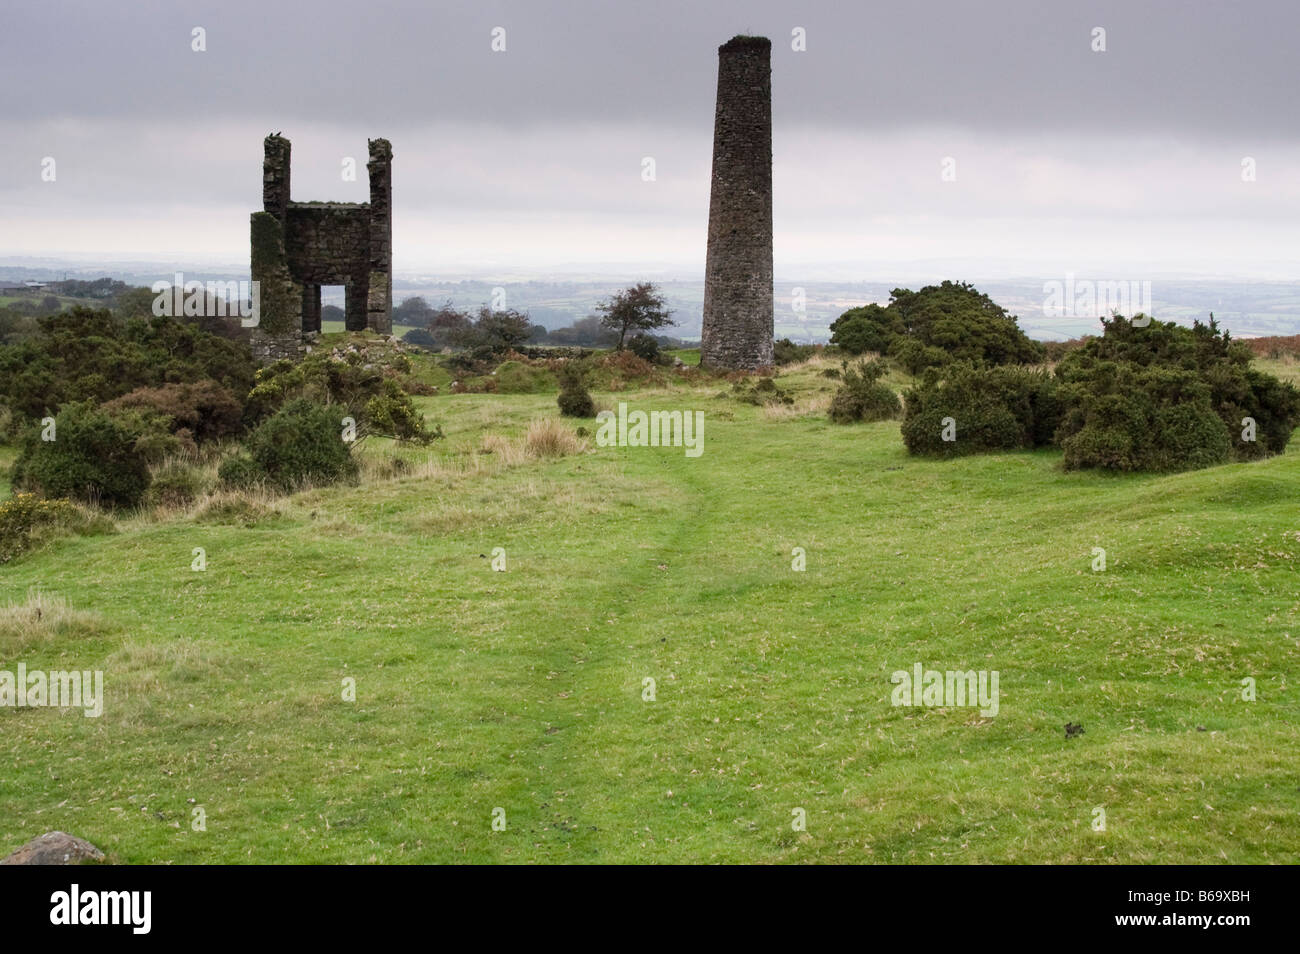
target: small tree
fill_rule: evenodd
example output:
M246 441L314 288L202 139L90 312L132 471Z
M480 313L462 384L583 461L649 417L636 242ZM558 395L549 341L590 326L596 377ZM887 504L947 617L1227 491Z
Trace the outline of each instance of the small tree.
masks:
M513 309L494 311L485 305L480 307L478 317L472 324L466 323L454 330L450 336L454 344L466 349L483 347L498 351L508 351L523 345L534 335L535 329L528 316Z
M664 298L653 283L642 282L628 288L596 306L601 325L619 334L617 349L623 350L625 340L629 332L647 332L674 324Z
M418 328L428 327L436 312L421 295L405 299L400 305L393 307L392 312L393 324L407 325Z

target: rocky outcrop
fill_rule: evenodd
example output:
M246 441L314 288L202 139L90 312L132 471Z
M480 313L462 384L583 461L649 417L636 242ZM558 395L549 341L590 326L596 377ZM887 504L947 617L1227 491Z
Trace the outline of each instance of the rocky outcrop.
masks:
M61 831L52 831L39 836L0 861L0 865L71 865L87 863L99 863L105 860L104 854L91 843Z

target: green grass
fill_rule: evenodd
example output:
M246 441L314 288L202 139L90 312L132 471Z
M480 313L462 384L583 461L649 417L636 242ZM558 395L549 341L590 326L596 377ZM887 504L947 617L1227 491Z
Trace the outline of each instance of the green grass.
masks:
M678 358L684 362L687 366L698 366L700 362L700 355L701 353L699 348L692 348L688 349L670 349L665 352L668 356Z
M1056 451L1002 454L944 462L907 457L895 422L841 428L817 413L777 415L721 397L718 385L596 395L602 403L705 411L704 455L689 460L680 449L595 448L583 455L458 476L451 467L358 488L309 491L281 502L282 515L251 527L136 518L109 537L66 538L0 569L0 597L18 601L37 586L98 622L15 651L0 638L0 668L103 668L107 698L102 719L50 710L0 708L0 852L53 828L88 838L121 862L963 862L1248 863L1293 861L1300 850L1297 535L1300 456L1158 478L1062 472ZM420 406L449 433L432 451L371 443L365 453L468 462L487 433L519 435L533 417L555 415L553 394L421 397ZM890 674L919 662L928 668L1000 671L1001 710L892 708ZM823 399L833 385L815 362L780 379L803 403ZM1241 701L1240 681L1257 680L1258 701ZM507 572L490 571L493 547L505 548ZM207 832L191 831L193 806L206 810ZM792 572L792 547L806 549L807 571ZM208 570L191 571L191 548L202 546ZM341 700L344 677L356 679L356 703ZM1090 569L1095 546L1108 552L1105 572ZM792 809L806 810L807 832L792 831ZM1106 810L1107 831L1090 828L1096 807ZM657 681L656 701L641 700L646 677ZM1064 723L1082 723L1085 734L1066 741ZM505 809L506 831L491 830L496 807Z
M18 447L6 445L0 445L0 499L9 496L11 489L11 477L12 467L18 455Z
M346 333L345 320L322 320L321 325L321 332L324 334L342 334ZM396 338L401 338L409 331L414 330L415 326L399 324L392 325L392 333Z

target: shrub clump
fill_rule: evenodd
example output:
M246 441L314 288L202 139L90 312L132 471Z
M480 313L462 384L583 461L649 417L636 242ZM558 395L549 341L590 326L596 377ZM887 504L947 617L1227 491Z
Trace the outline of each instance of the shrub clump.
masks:
M559 371L560 392L556 400L561 414L568 417L591 418L596 415L595 405L586 385L586 378L583 368L575 361L566 361Z
M96 522L69 500L63 499L45 499L31 493L18 493L8 500L0 502L0 564L6 563L23 553L35 549L43 539L63 531L84 533L99 529Z
M322 485L355 479L358 467L351 454L351 446L342 439L342 416L337 409L320 405L298 397L288 402L255 429L247 441L251 468L238 457L229 458L220 466L219 475L230 486L248 486L254 476L285 493L309 484Z
M255 384L249 393L246 417L253 422L262 421L292 400L305 399L316 404L338 405L345 409L339 416L351 416L358 423L359 435L375 434L418 443L427 443L442 436L440 428L429 430L411 400L406 384L412 384L410 357L389 347L369 347L362 341L328 351L313 352L300 362L280 360L258 371Z
M1252 351L1219 330L1212 316L1208 324L1197 322L1190 328L1149 319L1132 320L1117 316L1104 321L1104 333L1066 354L1056 368L1068 407L1057 436L1068 468L1100 468L1125 471L1173 471L1211 466L1231 459L1248 460L1283 452L1300 418L1300 389L1250 367Z
M25 419L38 418L69 403L84 401L105 402L142 388L159 388L176 381L214 381L232 395L244 395L252 385L255 366L246 343L212 335L197 325L170 318L127 318L110 312L79 306L38 319L36 334L0 348L0 400Z
M912 374L953 361L1002 365L1040 363L1044 350L1018 327L1016 317L969 284L946 281L939 285L927 286L915 292L907 289L893 289L888 306L871 304L845 312L831 326L831 343L852 354L888 353Z
M1056 380L1044 371L1018 367L990 367L961 362L939 369L928 369L920 383L905 394L905 411L901 427L904 443L910 453L949 457L986 451L1037 447L1050 442L1060 419L1061 407Z
M152 507L184 507L194 502L205 491L205 481L198 470L178 460L170 460L154 471L144 498L145 505Z
M880 382L887 370L883 362L862 360L853 365L846 361L842 364L841 385L832 398L828 412L831 421L840 424L877 421L897 418L902 412L902 405L898 396L892 389Z
M259 484L264 478L264 474L259 465L247 454L242 452L233 454L222 460L218 470L218 478L222 486L230 489L245 490Z
M641 359L652 364L661 363L661 352L658 340L652 336L644 333L640 333L632 337L627 341L626 348Z
M426 445L444 436L440 424L430 431L423 417L415 407L411 397L394 380L386 379L379 394L371 398L366 404L364 410L364 432L390 437L398 441Z
M211 379L192 383L169 383L156 387L138 388L106 404L105 409L112 411L135 409L156 414L165 420L169 431L176 433L184 430L194 443L202 443L234 435L241 430L243 405L229 390Z
M735 399L755 406L778 405L791 405L795 402L793 396L783 389L769 376L755 379L737 381L733 386L732 395Z
M783 366L806 360L815 356L823 350L821 346L810 344L796 344L787 338L774 341L773 352L773 363L778 366Z
M52 440L43 440L44 427L28 428L13 470L13 486L50 498L64 497L111 507L133 507L139 504L149 484L150 476L147 456L136 445L140 432L130 422L96 407L90 401L66 404L56 417Z
M1211 388L1195 372L1167 367L1142 368L1129 363L1104 362L1091 370L1086 385L1076 379L1070 386L1071 407L1060 430L1065 469L1100 468L1112 470L1166 472L1211 466L1229 461L1232 451L1228 433L1211 403Z

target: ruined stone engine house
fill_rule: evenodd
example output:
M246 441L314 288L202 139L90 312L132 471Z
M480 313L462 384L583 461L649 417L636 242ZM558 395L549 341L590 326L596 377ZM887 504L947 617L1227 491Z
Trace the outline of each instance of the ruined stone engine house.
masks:
M263 211L251 214L251 278L260 283L261 304L258 324L252 331L254 355L263 361L298 357L304 351L304 339L321 330L321 286L344 285L346 329L391 334L392 301L391 144L385 139L370 140L368 165L370 199L369 203L295 202L290 199L290 141L274 133L264 140Z

